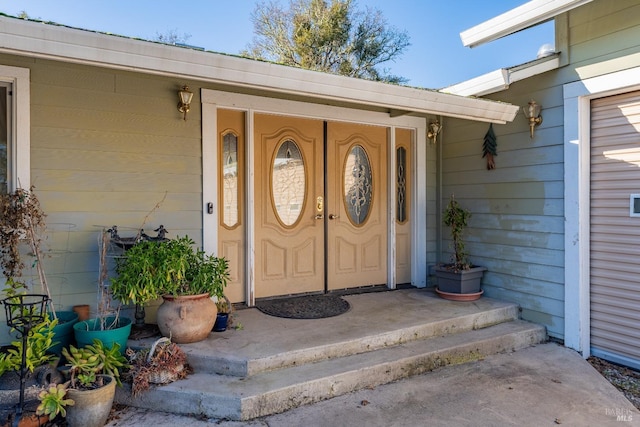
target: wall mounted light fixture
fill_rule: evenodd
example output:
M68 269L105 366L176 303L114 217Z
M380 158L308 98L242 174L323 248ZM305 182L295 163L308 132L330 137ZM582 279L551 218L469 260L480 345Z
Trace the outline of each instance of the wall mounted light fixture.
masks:
M194 93L190 91L188 86L184 85L178 93L179 96L178 109L179 112L183 113L183 119L186 121L187 114L190 110L190 104Z
M530 133L530 138L533 138L534 132L534 128L542 123L543 120L541 114L541 105L537 104L533 99L528 104L528 106L523 107L523 111L525 116L529 121Z
M427 138L429 139L435 144L437 140L437 137L440 133L442 129L442 125L440 124L438 120L434 121L436 122L431 122L428 126Z

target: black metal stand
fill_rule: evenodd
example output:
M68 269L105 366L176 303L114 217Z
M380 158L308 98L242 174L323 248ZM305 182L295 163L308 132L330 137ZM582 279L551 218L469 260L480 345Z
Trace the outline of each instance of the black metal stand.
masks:
M145 323L145 319L146 315L144 305L140 304L136 304L135 313L135 322L134 326L140 328L144 327Z
M5 306L6 317L8 326L15 329L21 334L22 342L22 355L20 373L20 386L19 403L16 409L16 416L13 421L13 426L18 426L24 410L24 397L26 374L26 362L27 340L33 328L45 321L45 307L49 299L47 295L35 294L24 294L16 296L5 298L2 302Z

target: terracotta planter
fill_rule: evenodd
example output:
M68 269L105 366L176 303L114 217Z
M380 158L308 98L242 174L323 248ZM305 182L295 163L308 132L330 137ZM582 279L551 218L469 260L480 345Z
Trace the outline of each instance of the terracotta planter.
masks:
M157 321L161 334L166 337L170 337L173 342L180 344L201 341L208 337L216 321L217 310L216 306L207 293L206 294L183 296L173 296L167 295L163 296L163 302L157 310Z
M104 375L98 375L104 378L107 383L102 387L90 390L67 389L67 398L74 399L75 405L67 407L67 413L66 420L69 427L101 427L105 425L113 403L115 392L116 381L112 376Z
M90 318L90 307L87 303L82 305L77 305L73 306L73 311L77 313L78 315L78 320L81 321L86 320Z

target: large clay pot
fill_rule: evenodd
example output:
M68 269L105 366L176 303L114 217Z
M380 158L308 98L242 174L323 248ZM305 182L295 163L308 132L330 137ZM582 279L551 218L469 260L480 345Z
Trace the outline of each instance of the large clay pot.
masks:
M216 320L217 310L216 306L207 293L198 295L176 296L167 295L163 296L163 302L157 310L157 321L161 334L166 337L170 337L172 341L179 344L196 342L203 340L208 337Z
M99 388L91 390L81 390L68 388L66 397L74 400L74 405L67 407L67 413L66 420L69 427L101 427L105 425L111 409L115 394L116 381L112 376L106 375L98 375L104 378L106 384Z

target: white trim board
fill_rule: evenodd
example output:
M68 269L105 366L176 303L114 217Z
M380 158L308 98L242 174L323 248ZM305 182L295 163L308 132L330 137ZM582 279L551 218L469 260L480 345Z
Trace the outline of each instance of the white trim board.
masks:
M592 99L640 89L640 67L636 67L563 85L564 107L564 167L565 255L565 334L565 345L578 351L586 358L590 356L589 254L590 186L590 103Z
M480 45L509 35L549 20L565 12L591 2L593 0L533 0L522 5L475 26L460 33L461 40L465 47L476 47Z

